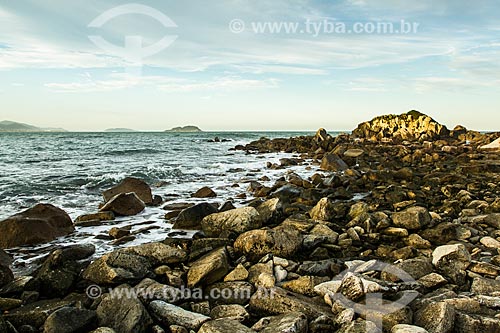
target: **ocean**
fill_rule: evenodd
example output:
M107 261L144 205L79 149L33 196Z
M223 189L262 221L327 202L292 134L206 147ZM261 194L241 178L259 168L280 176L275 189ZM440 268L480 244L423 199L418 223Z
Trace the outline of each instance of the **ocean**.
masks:
M317 171L317 167L310 170L304 166L295 166L287 169L273 170L266 168L267 161L278 163L280 158L293 156L285 153L261 154L250 154L229 149L239 144L245 144L264 136L270 138L315 134L311 132L211 132L189 133L134 132L126 133L0 133L0 220L40 202L52 204L66 211L73 219L82 214L96 212L102 200L101 192L116 184L125 177L130 176L141 178L151 185L154 194L160 195L170 203L207 201L221 203L241 193L247 193L247 181L256 180L265 175L271 179L263 184L272 185L276 179L293 170L306 178ZM52 248L61 244L92 243L98 248L98 254L116 249L109 241L96 236L106 234L110 227L132 225L132 231L142 228L146 225L155 229L137 234L137 239L125 246L166 239L172 227L163 217L166 212L161 207L149 207L137 216L118 218L114 221L95 227L78 227L75 233L50 243L10 252L17 254L14 268L27 266L29 262L44 255ZM219 196L212 199L192 199L189 195L204 186L210 186ZM244 204L251 196L246 199L234 199L235 206ZM207 142L216 137L230 141L224 142Z

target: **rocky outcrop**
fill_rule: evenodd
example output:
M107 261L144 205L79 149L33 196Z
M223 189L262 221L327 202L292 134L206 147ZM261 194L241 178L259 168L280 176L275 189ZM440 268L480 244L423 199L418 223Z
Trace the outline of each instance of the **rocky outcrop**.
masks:
M12 216L0 222L0 248L9 248L26 245L34 245L51 241L59 237L64 236L74 231L74 227L71 219L66 212L50 204L38 204L33 207Z
M131 177L126 177L128 178L123 179L119 184L107 190L102 193L105 202L107 202L117 195L121 193L135 193L139 199L143 201L145 204L149 205L153 203L153 198L151 189L148 184L140 179Z
M386 115L374 118L370 121L359 124L357 128L351 133L355 137L378 141L384 139L409 140L409 141L418 140L435 140L449 135L449 131L444 125L440 124L430 117L415 110L399 115Z

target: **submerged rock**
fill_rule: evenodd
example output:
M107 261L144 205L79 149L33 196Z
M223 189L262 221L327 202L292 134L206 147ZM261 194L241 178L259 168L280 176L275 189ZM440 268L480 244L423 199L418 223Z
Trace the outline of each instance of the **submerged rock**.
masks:
M148 184L140 179L131 177L126 177L128 178L123 179L120 183L112 188L105 191L102 194L104 198L105 202L107 202L117 195L123 193L135 193L139 199L143 201L145 204L149 205L153 203L153 198L152 194L151 189Z
M7 218L0 222L0 248L9 248L27 245L34 245L51 241L59 237L64 236L74 231L74 227L71 219L66 212L50 204L37 204L31 208Z

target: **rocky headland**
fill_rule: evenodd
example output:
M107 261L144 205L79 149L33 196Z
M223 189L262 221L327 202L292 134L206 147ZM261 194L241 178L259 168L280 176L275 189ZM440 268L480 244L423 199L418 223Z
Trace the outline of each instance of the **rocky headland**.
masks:
M96 258L92 244L61 247L53 250L29 276L14 276L10 268L12 256L0 249L0 332L197 332L201 333L280 332L298 333L317 332L383 332L401 333L500 332L500 181L499 133L484 134L458 126L451 130L416 110L404 114L383 116L361 124L351 133L333 137L321 128L315 135L284 139L263 139L234 148L252 154L280 151L294 153L294 157L281 159L280 164L267 163L267 168L286 170L289 166L307 164L313 174L307 179L289 171L269 187L257 179L244 184L252 198L245 206L235 207L231 201L216 206L210 199L218 196L211 188L202 188L192 195L207 201L192 205L165 204L166 215L181 236L136 246L123 247ZM103 193L104 202L96 212L79 217L74 223L60 208L45 204L40 204L0 222L0 246L8 251L11 247L44 243L72 232L74 226L93 226L121 215L133 216L150 205L161 206L163 199L153 194L149 185L138 179L128 178ZM121 245L134 237L127 228L111 228L108 233ZM198 230L192 238L182 238L183 230Z

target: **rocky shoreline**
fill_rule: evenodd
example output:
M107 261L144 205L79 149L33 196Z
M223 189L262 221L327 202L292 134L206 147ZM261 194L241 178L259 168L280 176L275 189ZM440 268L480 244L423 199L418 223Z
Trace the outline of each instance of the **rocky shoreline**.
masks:
M500 206L498 133L483 134L457 125L452 131L416 110L400 115L382 116L361 124L350 134L333 137L321 129L313 136L270 140L265 138L237 148L251 154L271 152L295 152L298 157L282 159L279 164L267 163L270 170L313 162L311 168L319 171L306 179L292 172L267 187L258 178L248 184L248 190L253 198L246 206L235 208L230 201L218 207L207 201L193 205L165 205L166 215L182 237L184 230L198 230L193 237L168 238L163 241L122 248L93 259L94 245L77 245L54 249L30 276L14 276L9 267L13 259L0 249L0 332L198 332L202 333L245 332L377 332L378 327L393 333L416 332L500 332ZM128 178L103 194L105 202L96 213L81 216L73 223L65 212L54 206L41 204L0 222L0 248L43 243L72 232L74 224L92 226L121 215L133 216L149 205L162 205L162 199L153 195L149 186L136 178ZM134 237L129 228L112 228L108 233L117 243L125 243ZM204 188L193 195L203 199L216 195L210 188Z

